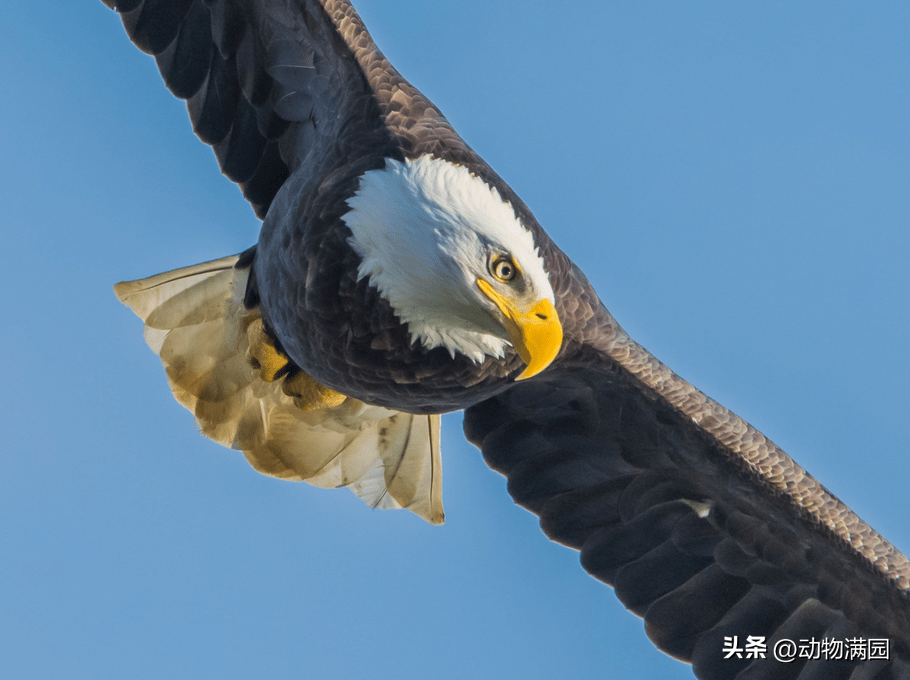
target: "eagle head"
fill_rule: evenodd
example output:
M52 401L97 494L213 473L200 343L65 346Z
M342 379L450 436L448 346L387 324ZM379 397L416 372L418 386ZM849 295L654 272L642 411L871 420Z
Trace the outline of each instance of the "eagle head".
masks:
M356 193L347 201L350 209L342 218L353 234L347 240L361 259L357 275L376 287L408 330L413 345L418 342L427 348L445 347L453 357L460 353L479 363L488 357L503 358L507 346L511 344L527 366L517 379L529 378L549 366L560 350L563 335L552 288L532 233L517 217L512 206L501 197L499 191L465 167L436 157L423 156L401 162L387 158L385 168L365 172Z

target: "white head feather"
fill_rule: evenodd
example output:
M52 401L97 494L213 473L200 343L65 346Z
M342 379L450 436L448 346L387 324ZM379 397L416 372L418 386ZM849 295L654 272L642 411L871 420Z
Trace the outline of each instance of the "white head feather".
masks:
M424 155L416 160L397 161L387 158L385 168L364 173L357 193L347 201L351 209L342 218L351 230L350 245L362 259L358 272L359 278L368 277L408 329L413 343L419 340L425 348L444 347L454 356L457 351L478 362L487 356L502 357L508 342L504 329L494 319L496 307L476 286L477 278L489 278L488 263L492 254L510 255L516 263L537 299L555 300L532 234L517 218L511 205L502 199L498 191L464 167Z

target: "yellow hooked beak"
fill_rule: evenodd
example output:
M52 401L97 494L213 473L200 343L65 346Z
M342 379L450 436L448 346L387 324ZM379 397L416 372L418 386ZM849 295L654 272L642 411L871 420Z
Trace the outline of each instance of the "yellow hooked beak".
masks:
M553 303L546 299L541 300L528 310L523 312L518 308L514 301L497 292L488 281L478 278L477 284L481 291L494 302L506 319L504 327L508 334L510 341L521 358L527 364L525 369L516 380L524 380L541 372L555 359L561 347L563 336L563 330Z

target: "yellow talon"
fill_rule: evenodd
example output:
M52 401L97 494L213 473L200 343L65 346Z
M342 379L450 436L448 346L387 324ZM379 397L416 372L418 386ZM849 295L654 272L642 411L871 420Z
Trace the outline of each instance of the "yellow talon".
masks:
M345 401L347 397L323 385L301 370L294 375L285 378L282 388L285 394L294 398L295 405L302 410L309 411L338 406Z
M248 359L251 365L258 370L260 378L266 382L276 381L289 364L289 358L278 350L271 339L264 331L262 319L257 317L248 322L246 329L249 344ZM283 392L294 399L295 405L302 410L308 411L334 407L343 403L347 397L319 383L303 371L293 367L282 383Z
M263 329L263 323L261 318L256 318L249 323L246 330L249 344L248 359L253 367L258 369L260 378L266 382L272 382L277 378L279 373L288 363L288 358L279 352Z

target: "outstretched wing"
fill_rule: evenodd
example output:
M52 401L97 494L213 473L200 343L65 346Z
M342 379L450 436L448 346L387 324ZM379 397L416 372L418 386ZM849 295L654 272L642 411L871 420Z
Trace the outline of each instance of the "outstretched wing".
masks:
M332 0L102 0L119 12L131 40L142 50L154 56L168 89L186 101L194 130L201 140L213 147L223 173L239 185L261 219L290 173L302 167L305 172L326 172L329 158L339 155L356 158L368 148L374 156L441 151L475 157L430 102L404 80L382 55L349 2Z
M910 562L777 447L748 424L682 380L625 335L603 307L587 327L602 329L602 349L582 348L542 375L466 411L466 437L481 448L488 464L508 477L508 488L515 501L540 516L542 529L553 540L581 551L582 566L593 576L613 586L623 605L644 619L648 635L662 651L692 664L699 678L873 678L910 677ZM788 665L771 659L774 645L780 640L808 640L889 639L891 660L795 660ZM732 644L742 648L749 636L765 636L767 659L724 653Z

